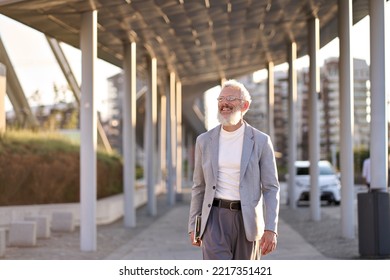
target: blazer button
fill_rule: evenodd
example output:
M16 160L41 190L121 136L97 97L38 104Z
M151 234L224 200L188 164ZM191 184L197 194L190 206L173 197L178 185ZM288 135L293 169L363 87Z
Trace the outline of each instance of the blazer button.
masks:
M213 185L213 189L216 189L215 185L214 187Z
M211 204L208 204L209 209L211 206Z

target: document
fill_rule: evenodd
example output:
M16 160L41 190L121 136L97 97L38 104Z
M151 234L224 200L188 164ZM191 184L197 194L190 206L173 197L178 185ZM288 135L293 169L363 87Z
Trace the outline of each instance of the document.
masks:
M199 215L197 215L195 219L194 237L194 242L196 242L200 239L201 223L201 216Z

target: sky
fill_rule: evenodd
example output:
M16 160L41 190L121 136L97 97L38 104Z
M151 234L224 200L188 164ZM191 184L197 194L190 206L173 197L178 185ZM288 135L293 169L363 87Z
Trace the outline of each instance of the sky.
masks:
M52 104L54 99L53 88L53 84L65 88L67 83L43 34L35 30L2 15L0 15L0 35L8 53L23 89L32 107L38 103L33 101L28 97L38 90L43 97L41 104ZM369 45L369 16L362 20L353 26L351 42L353 57L364 59L370 64ZM106 109L105 102L107 99L107 78L119 73L121 69L102 60L98 59L96 76L97 88L97 107L104 117ZM81 55L79 50L62 43L62 47L77 78L80 84L81 70ZM319 51L319 63L321 67L324 60L329 57L337 57L339 54L339 41L337 37ZM308 67L308 57L306 56L297 60L297 68ZM262 70L254 73L254 79L260 79L266 77L266 71ZM275 71L287 69L287 64L275 65ZM209 94L210 98L215 99L216 89L212 89ZM390 14L390 3L386 2L386 13ZM6 99L6 110L12 109L10 102ZM387 31L390 30L390 19L386 21ZM69 91L68 96L73 96ZM210 128L214 124L208 124Z
M66 88L67 84L66 80L46 40L44 34L4 16L0 14L0 35L23 89L28 99L31 107L38 104L29 98L35 91L39 90L42 96L41 103L45 105L52 104L54 99L53 86L55 84L60 87ZM105 102L107 98L107 78L119 73L121 69L113 65L102 60L98 59L96 72L97 104L98 110L105 114ZM81 77L81 51L66 44L61 43L62 48L80 85ZM6 105L6 110L13 109L11 104L8 99ZM72 93L68 92L69 101L72 97Z

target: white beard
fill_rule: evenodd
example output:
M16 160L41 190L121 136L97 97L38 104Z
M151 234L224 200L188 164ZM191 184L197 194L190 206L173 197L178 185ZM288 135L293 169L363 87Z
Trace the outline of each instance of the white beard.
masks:
M241 120L242 119L242 115L239 107L236 107L232 113L229 116L225 117L218 111L218 113L217 117L219 122L224 126L230 126L238 124Z

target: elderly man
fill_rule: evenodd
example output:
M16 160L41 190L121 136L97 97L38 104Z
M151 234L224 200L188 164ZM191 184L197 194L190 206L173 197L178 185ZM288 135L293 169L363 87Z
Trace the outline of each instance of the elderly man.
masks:
M194 172L191 202L188 227L192 245L202 247L203 258L220 260L231 259L260 259L260 255L265 255L275 250L277 242L277 228L279 208L279 185L273 146L269 136L252 127L242 119L244 115L248 110L251 102L250 94L242 84L234 80L228 80L222 87L218 100L218 118L220 125L209 131L198 136L196 143ZM201 217L196 238L194 230L197 217Z

